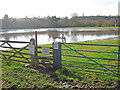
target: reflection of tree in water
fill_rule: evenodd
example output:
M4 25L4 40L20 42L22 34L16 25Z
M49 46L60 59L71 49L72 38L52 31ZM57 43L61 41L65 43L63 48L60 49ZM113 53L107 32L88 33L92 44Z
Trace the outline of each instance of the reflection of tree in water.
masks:
M59 37L60 36L60 32L58 31L47 31L46 34L50 37L48 38Z
M5 40L9 40L10 38L10 36L6 34L2 34L0 35L2 39L4 37Z
M72 40L70 41L78 42L76 41L80 40L80 36L82 36L82 39L85 39L85 36L97 36L98 37L108 35L108 36L111 35L118 35L117 31L113 30L107 31L109 30L104 31L106 30L102 31L71 31L71 36L69 33L65 33L65 37L66 36Z
M74 41L75 42L79 40L78 36L80 36L76 33L71 33L71 41Z

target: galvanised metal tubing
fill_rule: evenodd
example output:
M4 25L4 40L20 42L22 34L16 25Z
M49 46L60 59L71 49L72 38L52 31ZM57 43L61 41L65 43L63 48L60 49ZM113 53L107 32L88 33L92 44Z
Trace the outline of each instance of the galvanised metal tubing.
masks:
M82 63L89 64L98 65L98 64L85 62L73 61L63 60L61 61L69 62ZM99 64L101 65L111 66L118 67L118 65L105 64Z
M61 55L63 56L76 57L86 58L95 59L100 59L107 60L111 60L118 61L118 59L105 58L101 58L93 57L86 57L82 56L70 55Z
M92 69L99 70L110 71L116 71L117 72L119 70L110 70L97 68L85 67L79 66L69 65L63 64L63 66L75 67L82 68ZM114 73L115 73L116 72L114 72Z
M108 46L119 47L120 45L112 45L100 44L91 44L79 43L60 43L63 44L70 44L83 45L88 45L101 46Z
M114 53L118 54L118 52L109 52L99 51L95 51L83 50L74 50L76 51L80 51L89 52L93 52L106 53ZM61 49L64 50L70 50L73 51L71 49Z
M64 44L63 45L74 51L80 55L81 55L86 58L87 58L91 61L92 61L97 64L106 69L110 71L110 69L109 69L103 65L101 65L95 61L81 53L77 51L76 51L70 47ZM116 74L115 72L111 71L112 72Z

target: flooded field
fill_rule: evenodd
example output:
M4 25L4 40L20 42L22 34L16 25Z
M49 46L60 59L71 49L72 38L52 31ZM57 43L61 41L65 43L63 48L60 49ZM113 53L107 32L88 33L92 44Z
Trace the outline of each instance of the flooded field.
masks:
M34 32L37 31L38 31L38 44L48 44L53 42L53 37L62 36L63 33L66 38L66 42L74 42L85 41L92 40L101 39L105 39L110 38L117 37L118 30L117 32L117 30L109 29L69 29L53 28L42 28L40 29L21 29L1 30L0 35L0 40L7 40L22 41L29 41L30 39L35 37L35 36ZM57 40L60 41L62 40Z

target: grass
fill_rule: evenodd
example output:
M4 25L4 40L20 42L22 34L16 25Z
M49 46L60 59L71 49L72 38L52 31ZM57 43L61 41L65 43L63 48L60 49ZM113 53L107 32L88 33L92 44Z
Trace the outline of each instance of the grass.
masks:
M33 69L35 68L25 67L25 64L27 63L22 63L13 61L6 59L7 60L2 60L2 87L5 88L9 88L15 86L18 88L38 88L42 89L49 88L54 88L56 89L62 87L60 88L64 88L65 86L65 82L67 86L66 87L69 88L73 88L71 87L76 86L79 88L84 88L86 87L91 88L89 87L96 88L113 88L117 85L118 77L117 77L112 74L104 74L91 72L87 72L74 70L75 69L80 69L78 68L69 67L72 69L67 69L68 67L64 66L63 67L63 68L59 70L53 71L50 69L45 70L47 69L42 68L39 70ZM107 47L89 46L70 45L67 45L74 49L91 50L108 51L117 52L118 48L116 47ZM117 55L115 54L107 54L101 53L103 54L98 53L84 52L79 52L81 53L88 56L98 57L105 58L117 58ZM86 42L82 42L80 43L97 44L112 44L117 45L119 41L115 40L106 40L104 41L98 41ZM72 57L68 57L62 56L62 60L75 61L85 62L94 63L89 60L88 59ZM89 67L102 68L101 66L97 65L87 65L82 63L66 62L62 62L62 64L66 64L78 66L84 66ZM97 62L103 64L112 64L117 65L117 62L115 61L101 60L93 59ZM79 55L72 51L70 51L64 50L63 52L62 50L62 54L69 55ZM44 46L49 47L53 46L50 44L46 44L48 45L41 45ZM107 67L110 69L115 69L117 68L111 67ZM61 48L68 49L67 47L63 46ZM14 58L15 59L19 60L23 60L24 59ZM46 55L44 54L38 54L41 55ZM27 51L22 51L25 52L29 52ZM82 70L86 70L88 69L84 69ZM8 53L6 54L11 54L9 53ZM27 54L26 57L28 57ZM68 85L70 87L67 87ZM99 71L101 71L100 69ZM51 51L52 53L52 50Z
M65 27L68 28L73 29L71 28L75 29L73 28L78 29L116 29L118 27Z
M43 88L43 86L48 84L48 83L47 79L48 77L51 82L50 77L50 76L42 74L39 73L38 75L37 72L35 70L31 70L30 68L25 67L25 64L20 63L11 61L9 60L3 60L2 67L3 65L2 72L2 78L4 82L5 80L5 82L2 87L5 88L9 88L13 86L13 85L17 85L19 89L20 88L31 88L37 85L38 88ZM43 77L44 75L44 79Z

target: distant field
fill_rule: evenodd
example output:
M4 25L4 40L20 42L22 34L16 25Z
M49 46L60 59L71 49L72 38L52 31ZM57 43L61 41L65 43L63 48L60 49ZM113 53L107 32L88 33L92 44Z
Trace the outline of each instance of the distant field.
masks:
M70 28L83 29L116 29L118 27L114 28L116 27L67 27L65 28Z

